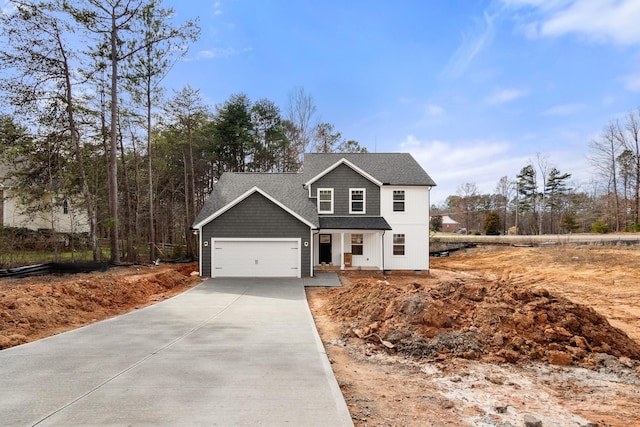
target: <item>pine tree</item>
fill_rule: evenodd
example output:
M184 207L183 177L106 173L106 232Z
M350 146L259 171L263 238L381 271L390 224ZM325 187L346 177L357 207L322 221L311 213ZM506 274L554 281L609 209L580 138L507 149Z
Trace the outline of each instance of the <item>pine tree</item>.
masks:
M499 214L495 211L490 211L485 215L484 222L484 230L486 235L499 235L500 233L501 225L500 218Z

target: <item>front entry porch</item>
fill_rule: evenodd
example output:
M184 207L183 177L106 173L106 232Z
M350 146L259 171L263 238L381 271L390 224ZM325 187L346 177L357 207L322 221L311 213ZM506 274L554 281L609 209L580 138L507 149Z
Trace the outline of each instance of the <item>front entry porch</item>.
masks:
M384 230L332 230L319 230L314 236L313 242L314 248L314 271L355 271L360 270L383 271L383 240Z

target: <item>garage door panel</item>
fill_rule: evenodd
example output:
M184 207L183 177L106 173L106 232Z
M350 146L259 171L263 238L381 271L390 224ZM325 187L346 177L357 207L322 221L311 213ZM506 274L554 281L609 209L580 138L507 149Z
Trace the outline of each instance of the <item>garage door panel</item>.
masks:
M214 269L213 274L219 277L299 277L300 254L299 241L264 240L248 241L221 241L214 241L213 262Z

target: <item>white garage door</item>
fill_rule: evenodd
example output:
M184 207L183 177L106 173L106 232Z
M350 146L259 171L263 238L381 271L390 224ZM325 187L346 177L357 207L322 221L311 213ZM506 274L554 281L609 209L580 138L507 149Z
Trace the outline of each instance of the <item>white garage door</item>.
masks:
M281 239L258 239L254 240L242 239L229 240L221 239L212 239L212 276L217 277L300 277L300 239L291 240Z

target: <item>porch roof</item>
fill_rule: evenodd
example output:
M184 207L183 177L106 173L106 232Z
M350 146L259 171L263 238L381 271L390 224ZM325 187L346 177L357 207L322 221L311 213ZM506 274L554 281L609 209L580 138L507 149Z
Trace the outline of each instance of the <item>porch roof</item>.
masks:
M383 217L371 217L339 216L329 216L327 217L319 217L319 223L320 229L342 229L365 230L391 230L392 228Z

